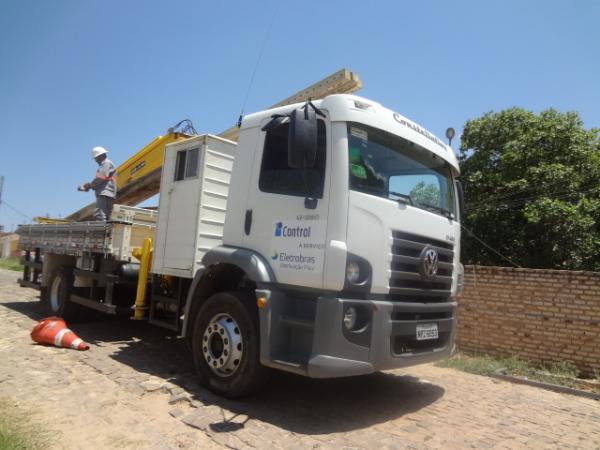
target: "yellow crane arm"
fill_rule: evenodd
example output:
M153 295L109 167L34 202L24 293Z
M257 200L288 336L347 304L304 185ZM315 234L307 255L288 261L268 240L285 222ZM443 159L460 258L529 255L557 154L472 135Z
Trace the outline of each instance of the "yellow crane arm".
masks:
M131 183L144 177L162 167L165 145L187 137L187 136L180 133L173 132L166 135L157 137L136 153L120 165L118 167L116 171L117 185L121 191L126 188Z

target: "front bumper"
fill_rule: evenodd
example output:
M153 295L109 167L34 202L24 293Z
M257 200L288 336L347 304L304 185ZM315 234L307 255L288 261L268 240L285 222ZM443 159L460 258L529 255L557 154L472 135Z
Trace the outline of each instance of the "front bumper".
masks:
M261 364L316 378L326 378L358 375L430 362L449 356L453 352L456 330L456 302L437 303L397 302L374 300L357 300L322 296L313 301L313 307L307 306L305 299L293 299L288 295L278 292L261 290L256 292L262 295L269 291L267 306L260 310L261 342ZM370 315L365 326L355 332L350 332L343 327L344 312L350 306L355 306ZM431 340L416 340L417 324L437 324L439 338Z

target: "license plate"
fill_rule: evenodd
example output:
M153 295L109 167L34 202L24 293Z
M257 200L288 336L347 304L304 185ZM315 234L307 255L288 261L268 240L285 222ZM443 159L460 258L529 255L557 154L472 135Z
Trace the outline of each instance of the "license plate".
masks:
M438 327L436 323L432 324L427 324L417 325L416 330L416 338L418 341L425 340L429 340L438 339L439 335L438 334Z

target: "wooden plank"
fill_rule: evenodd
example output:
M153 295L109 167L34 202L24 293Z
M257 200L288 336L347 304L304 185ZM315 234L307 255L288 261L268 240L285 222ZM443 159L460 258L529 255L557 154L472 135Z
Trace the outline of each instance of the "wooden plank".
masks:
M292 104L306 101L309 99L321 99L329 95L336 94L348 94L356 92L362 88L362 82L357 74L349 70L344 68L283 100L266 109L270 109ZM239 136L239 129L236 125L218 134L220 136L230 140L237 141Z
M347 94L356 92L362 88L362 82L357 74L347 69L341 69L328 77L271 106L269 109L296 103L307 101L309 98L314 100L323 98L329 95L336 94Z

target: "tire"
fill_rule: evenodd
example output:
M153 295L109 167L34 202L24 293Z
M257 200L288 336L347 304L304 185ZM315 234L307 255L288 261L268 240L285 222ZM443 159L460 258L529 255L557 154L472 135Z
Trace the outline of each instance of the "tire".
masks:
M268 369L260 364L259 358L260 354L258 316L253 293L242 291L215 293L203 304L195 318L192 339L192 352L194 363L202 385L219 395L229 398L235 398L249 394L258 390L265 384L268 378Z
M67 320L75 320L79 317L81 310L81 306L70 301L70 297L73 290L73 284L74 278L72 268L67 266L60 266L52 273L49 286L45 290L44 301L46 314L61 317Z

